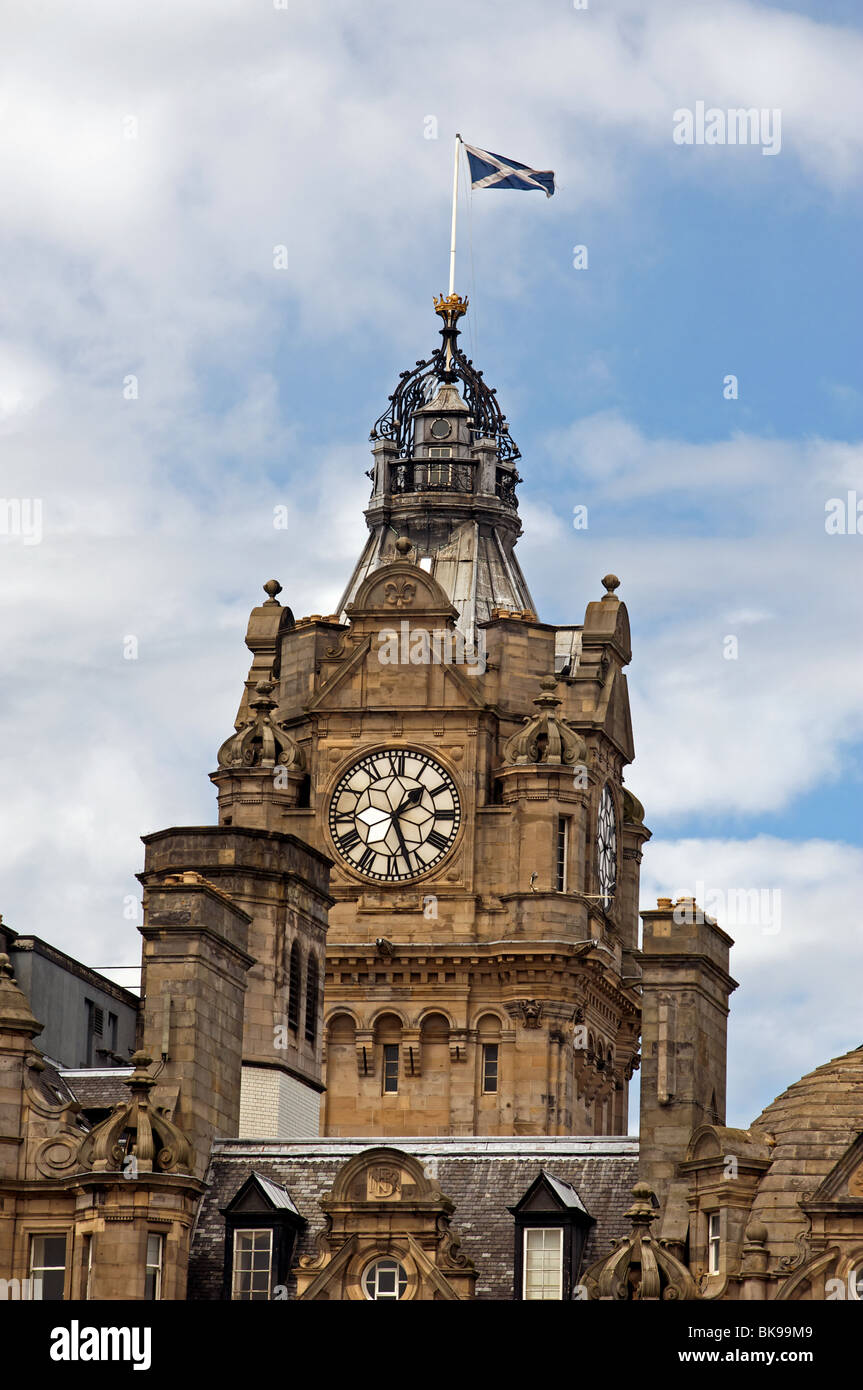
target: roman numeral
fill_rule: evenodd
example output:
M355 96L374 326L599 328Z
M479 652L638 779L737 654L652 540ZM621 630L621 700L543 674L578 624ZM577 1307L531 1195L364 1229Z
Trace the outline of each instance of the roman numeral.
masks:
M346 852L350 851L360 840L360 836L354 827L337 838L337 842L340 848Z
M448 809L444 810L437 810L435 814L438 821L454 821L455 817L455 811L452 809Z
M402 776L405 774L405 752L397 752L389 755L390 763L393 775Z
M427 837L427 841L435 848L439 850L443 850L449 842L447 838L436 831L432 830Z
M367 872L370 868L376 857L376 852L368 847L358 862L357 867L363 872Z
M435 798L443 793L450 790L446 782L441 782L436 788L428 788L431 796Z

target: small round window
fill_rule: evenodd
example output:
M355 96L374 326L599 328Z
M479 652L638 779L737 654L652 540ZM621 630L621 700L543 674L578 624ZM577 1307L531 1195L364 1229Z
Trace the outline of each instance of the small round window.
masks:
M452 426L449 421L442 419L438 419L433 422L430 433L436 438L441 439L447 438L451 433Z
M373 1301L384 1300L397 1300L402 1298L407 1287L407 1275L402 1265L392 1259L378 1259L366 1268L362 1280L363 1290L366 1298Z

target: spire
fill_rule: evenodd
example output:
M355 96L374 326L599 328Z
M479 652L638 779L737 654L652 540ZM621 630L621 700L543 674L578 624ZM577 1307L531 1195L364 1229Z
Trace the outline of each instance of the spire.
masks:
M534 615L535 607L513 551L521 531L516 491L521 480L514 464L520 456L494 389L487 384L480 369L460 350L458 324L469 302L452 293L435 299L435 311L442 321L440 347L402 374L385 410L371 430L373 492L365 515L371 534L339 605L343 615L363 581L374 570L405 556L431 573L459 612L458 628L473 641L477 624L489 620L496 608ZM399 539L409 542L409 550L400 554L394 544Z

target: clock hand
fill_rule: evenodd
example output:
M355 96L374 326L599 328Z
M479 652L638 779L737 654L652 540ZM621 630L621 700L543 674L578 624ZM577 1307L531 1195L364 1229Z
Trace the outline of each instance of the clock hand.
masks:
M402 850L402 854L408 869L410 870L411 864L409 853L406 845L398 818L394 816L392 822L396 832Z
M401 803L392 814L394 822L407 810L411 808L421 800L423 792L423 787L415 787L412 791L408 793Z

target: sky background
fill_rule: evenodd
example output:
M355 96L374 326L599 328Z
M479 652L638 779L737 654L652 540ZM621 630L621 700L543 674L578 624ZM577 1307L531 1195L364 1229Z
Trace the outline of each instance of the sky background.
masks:
M498 394L522 453L520 560L544 621L579 622L608 570L618 573L634 631L630 684L637 757L627 776L654 834L643 859L643 902L697 890L770 894L771 921L718 919L734 938L728 1123L746 1125L787 1083L863 1041L861 534L827 534L826 502L863 489L863 384L860 379L863 24L858 4L591 0L420 5L332 0L152 0L146 5L42 1L7 11L0 64L2 309L0 322L0 496L43 500L43 540L0 534L3 664L0 693L0 908L6 921L98 967L138 961L140 834L168 826L215 821L215 751L231 730L249 659L243 640L248 613L272 576L296 615L332 612L364 540L369 431L401 372L439 342L431 298L447 286L452 136L557 174L557 195L462 191L457 289L472 299L462 338ZM782 149L674 144L674 111L696 105L780 110ZM573 507L588 506L588 529L573 529ZM573 247L588 247L588 269L573 268ZM726 375L738 377L738 400L724 399ZM288 531L272 525L278 505L288 506Z

